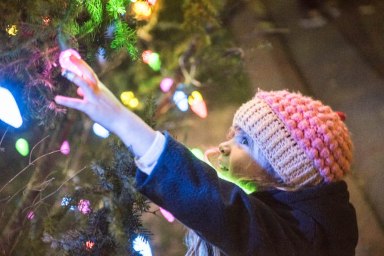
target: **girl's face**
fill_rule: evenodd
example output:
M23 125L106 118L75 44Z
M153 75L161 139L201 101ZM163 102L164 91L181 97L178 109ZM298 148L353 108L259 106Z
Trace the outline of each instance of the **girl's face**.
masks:
M269 174L251 155L255 155L256 151L253 144L253 140L244 132L240 128L235 130L231 130L228 140L220 144L219 147L220 155L218 159L219 167L217 170L222 177L235 183L237 183L242 180L248 180L272 182L273 178Z

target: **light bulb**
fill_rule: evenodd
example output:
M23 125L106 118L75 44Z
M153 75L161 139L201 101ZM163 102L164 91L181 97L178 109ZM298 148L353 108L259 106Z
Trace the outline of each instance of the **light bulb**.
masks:
M103 138L107 138L110 134L109 131L99 124L95 123L93 126L93 130L96 135Z
M18 151L20 155L25 156L27 156L29 153L29 144L27 140L23 138L19 138L16 142L15 146L17 151Z
M0 88L0 103L1 101L0 110L0 120L1 120L10 125L16 128L17 128L21 127L22 123L23 123L21 115L17 104L13 96L9 90L5 88L1 87Z

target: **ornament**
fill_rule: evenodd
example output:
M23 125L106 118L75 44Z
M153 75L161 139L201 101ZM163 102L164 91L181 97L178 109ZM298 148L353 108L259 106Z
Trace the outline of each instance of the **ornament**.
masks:
M29 143L23 138L19 138L16 142L15 146L17 151L18 151L19 154L25 157L26 156L29 154Z
M175 81L171 78L165 78L161 80L160 86L161 90L165 93L169 91L171 89L174 82Z
M173 96L173 100L176 105L180 110L184 112L188 110L189 108L188 104L188 100L187 96L183 91L179 90L175 91L175 92Z
M120 96L120 98L123 104L133 109L137 108L139 104L139 100L137 99L132 91L124 91Z
M83 199L81 199L78 204L78 209L82 214L86 215L90 213L91 213L92 210L90 205L91 205L89 200Z
M141 236L138 236L134 239L133 244L133 249L137 252L138 252L143 256L152 256L152 254L150 246L148 242L145 238Z
M205 101L203 99L202 95L197 91L193 91L189 97L188 98L188 103L190 104L191 108L192 111L200 117L202 118L206 118L207 116L207 109Z
M166 220L171 223L175 220L175 218L171 213L160 207L160 211Z
M16 25L8 25L6 29L6 32L9 34L7 35L14 36L17 34L18 30Z
M17 128L21 127L22 123L23 123L21 115L17 104L13 96L9 90L5 88L1 87L0 88L0 120L1 120L10 125L16 128Z
M97 123L94 123L93 128L94 133L98 136L102 138L107 138L110 134L110 132L102 126Z

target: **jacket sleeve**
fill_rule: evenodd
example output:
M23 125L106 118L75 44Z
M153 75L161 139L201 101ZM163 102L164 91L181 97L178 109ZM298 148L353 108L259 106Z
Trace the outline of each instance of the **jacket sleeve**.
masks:
M303 244L293 222L282 217L256 197L248 195L235 185L218 178L215 170L205 163L197 159L189 150L166 134L166 141L165 148L150 176L138 170L136 178L138 190L155 203L172 213L182 223L195 231L206 240L216 246L229 255L296 255L299 250L303 251Z

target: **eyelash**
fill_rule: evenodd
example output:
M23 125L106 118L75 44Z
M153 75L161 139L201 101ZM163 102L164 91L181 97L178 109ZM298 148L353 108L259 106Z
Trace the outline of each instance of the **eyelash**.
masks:
M238 136L237 142L238 140L239 144L247 146L249 146L249 142L248 138L244 136L240 136L239 138Z
M245 145L249 145L248 139L244 137L243 139L242 137L241 144Z

